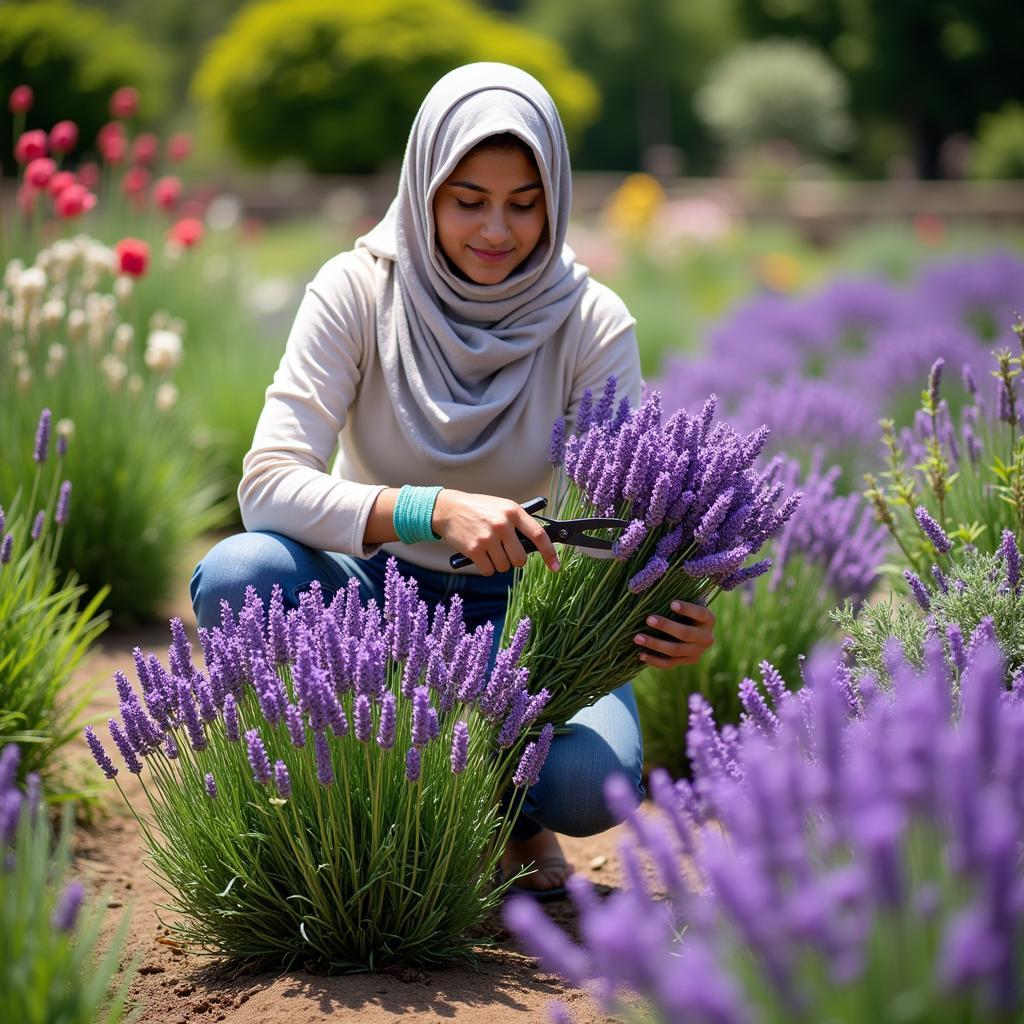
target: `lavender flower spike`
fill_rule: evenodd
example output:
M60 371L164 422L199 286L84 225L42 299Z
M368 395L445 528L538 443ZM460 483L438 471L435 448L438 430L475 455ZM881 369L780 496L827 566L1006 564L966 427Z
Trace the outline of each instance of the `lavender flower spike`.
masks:
M33 452L33 458L36 463L41 464L47 460L51 428L51 411L47 408L43 408L38 422Z
M558 465L562 463L564 457L565 435L565 417L559 417L555 422L552 429L548 460L552 465Z
M406 778L410 783L414 783L419 780L421 771L421 755L419 749L415 747L411 747L407 752L406 759Z
M111 718L108 722L109 731L114 742L125 761L126 767L130 773L140 775L142 770L142 764L123 729L116 719Z
M208 772L204 774L204 784L207 795L212 800L217 798L218 793L215 779L212 773Z
M634 519L618 538L613 543L612 552L615 559L624 561L629 559L638 550L647 534L647 527L644 521L640 519Z
M939 394L943 369L945 360L941 358L937 358L932 366L929 375L929 401L932 409L937 410L939 403Z
M940 554L945 554L952 548L952 542L941 526L933 519L924 506L918 506L915 510L915 517L921 529Z
M553 727L549 722L543 729L537 741L528 744L513 776L513 785L517 787L531 786L537 784L541 772L546 761L553 737Z
M245 731L245 737L248 757L254 780L260 784L265 785L271 781L271 766L258 728Z
M927 589L922 581L916 574L909 570L904 570L903 575L919 605L926 611L930 611L930 598Z
M452 772L457 775L464 771L468 762L468 751L469 735L468 726L465 721L459 720L454 727L450 759Z
M71 931L75 926L84 897L85 890L83 884L76 880L68 884L60 895L51 920L53 927L58 931L66 933Z
M644 567L629 580L627 585L630 592L634 594L642 593L651 587L668 571L669 562L664 558L655 554Z
M314 742L318 781L325 786L331 785L334 781L334 774L333 763L329 746L325 735L319 731L314 734Z
M1001 550L1006 569L1006 582L1011 591L1016 592L1020 582L1020 554L1013 531L1006 529L1002 533Z
M7 565L11 560L13 549L13 534L8 533L0 543L0 565Z
M285 762L279 759L274 763L274 779L276 788L281 798L286 799L290 798L292 790L290 776Z
M393 692L389 690L385 693L382 703L376 742L381 749L389 750L394 746L396 738L396 721L397 717L396 706L396 700Z
M86 739L95 760L108 779L114 779L118 773L118 769L113 764L92 726L87 726L84 731Z
M38 541L42 533L43 527L45 523L45 511L40 510L35 517L30 534L32 542Z
M60 526L65 524L68 518L72 486L70 481L64 480L61 485L55 511L55 523Z

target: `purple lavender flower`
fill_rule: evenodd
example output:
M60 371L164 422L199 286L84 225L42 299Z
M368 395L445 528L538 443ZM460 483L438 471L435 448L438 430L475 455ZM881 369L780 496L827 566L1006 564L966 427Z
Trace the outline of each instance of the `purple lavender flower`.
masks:
M405 772L407 780L411 783L415 783L419 780L421 771L421 757L420 750L415 746L408 749L406 757L406 765Z
M1020 581L1020 554L1013 531L1005 529L1002 535L1000 550L1005 564L1005 577L1007 585L1012 592L1017 593Z
M326 736L318 730L314 735L314 746L318 781L325 786L331 785L335 779L331 751Z
M629 580L627 586L630 592L634 594L639 594L649 589L668 571L669 565L667 559L656 554L648 561L644 567Z
M70 481L64 480L61 485L56 506L55 515L55 523L59 526L64 525L68 519L72 486Z
M124 760L128 771L133 774L140 775L142 770L142 764L138 757L120 723L112 717L108 722L108 727L113 740Z
M609 375L604 386L601 398L595 407L593 419L596 424L603 424L610 420L615 406L615 398L617 386L617 379L615 375Z
M212 800L216 799L218 795L217 785L214 777L212 773L208 772L204 776L204 784L207 795Z
M290 776L286 765L283 760L277 759L274 765L274 782L279 795L283 799L287 799L291 797L292 788Z
M52 916L51 923L55 930L64 933L72 931L75 926L85 895L84 885L76 880L69 883L63 890L57 902Z
M96 762L108 779L114 779L119 771L113 764L92 726L86 726L84 732L91 752Z
M593 398L592 389L586 388L583 393L578 408L575 429L575 434L582 435L587 431L591 424L592 420Z
M513 745L522 729L530 701L529 691L519 688L511 699L509 710L505 720L498 734L497 741L499 747L505 749Z
M553 465L560 465L564 459L565 439L565 417L559 417L554 423L551 436L548 459Z
M633 519L628 526L613 543L613 557L622 561L626 561L634 555L641 545L647 534L647 525L642 519Z
M360 742L368 742L372 731L372 710L369 696L365 694L360 694L356 697L353 715L354 726L353 730L356 737Z
M397 713L395 696L391 691L387 691L384 696L382 704L376 741L379 747L384 750L389 750L394 746L396 738L396 729Z
M45 522L45 510L40 510L35 516L30 534L32 542L38 541L42 533Z
M43 409L38 421L33 452L33 459L38 465L47 461L51 428L51 413L49 409Z
M193 695L193 691L186 681L179 679L177 689L179 715L186 728L192 748L198 752L206 748L207 741Z
M291 742L294 747L300 748L305 746L306 738L305 727L301 710L296 704L288 703L284 712L286 724Z
M939 405L939 394L942 376L945 360L940 357L933 362L929 375L928 393L930 406L932 410L937 410Z
M240 728L236 701L233 694L227 693L224 699L223 712L226 738L231 742L237 742L240 738Z
M940 566L933 564L931 567L932 576L939 591L944 594L948 594L949 590L949 582Z
M469 732L467 722L460 720L454 725L450 759L451 769L454 774L460 774L467 768L468 758Z
M432 709L430 701L430 692L428 688L422 686L415 689L413 699L412 726L412 740L415 747L424 747L430 740L430 732L429 713Z
M731 591L767 572L773 566L773 559L765 558L749 566L737 570L723 577L719 578L718 585L722 591Z
M684 573L694 578L709 577L722 577L734 572L751 553L751 547L747 544L742 544L728 550L710 553L699 558L683 562L681 567Z
M976 400L978 395L978 388L973 370L969 363L964 363L961 371L963 387L972 400Z
M2 506L0 506L0 534L1 536L4 532L6 524L6 518L5 513Z
M172 642L168 652L170 671L181 680L190 681L195 677L196 671L192 663L192 652L191 645L187 637L182 620L178 617L173 617L170 622Z
M247 755L254 779L258 784L267 785L271 779L271 767L267 753L258 729L250 729L245 732Z
M961 629L956 623L950 623L947 627L946 633L950 651L950 660L958 674L963 674L967 667L967 662Z
M924 506L917 506L915 510L915 517L922 531L940 554L945 554L952 548L952 542L939 524L933 519Z
M930 598L927 589L921 579L916 574L909 570L904 570L903 575L913 594L918 603L923 610L929 611L931 606Z
M13 549L13 534L7 533L0 542L0 565L7 565L11 560Z

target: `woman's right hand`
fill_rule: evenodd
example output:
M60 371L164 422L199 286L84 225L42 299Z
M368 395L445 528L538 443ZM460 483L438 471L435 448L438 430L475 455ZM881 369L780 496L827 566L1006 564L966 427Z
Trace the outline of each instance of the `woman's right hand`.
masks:
M490 495L470 493L446 488L439 492L435 504L431 524L434 531L455 550L463 553L487 576L525 565L527 554L517 534L517 530L533 542L548 568L557 572L560 567L556 551L542 524L512 500Z

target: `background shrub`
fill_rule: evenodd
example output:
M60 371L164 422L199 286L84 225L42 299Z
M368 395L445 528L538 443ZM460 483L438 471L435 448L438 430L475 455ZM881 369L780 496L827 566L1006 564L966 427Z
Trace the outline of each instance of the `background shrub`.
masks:
M588 80L570 68L558 44L479 10L465 0L354 0L342 5L330 0L265 0L245 8L211 48L194 81L195 96L212 107L231 146L247 160L265 164L293 156L316 172L365 172L401 157L413 117L426 93L441 75L459 65L480 59L513 63L536 75L552 93L570 133L577 132L596 112L596 95Z
M1006 103L998 112L982 115L971 163L972 176L981 179L1011 179L1024 177L1024 105L1018 102Z

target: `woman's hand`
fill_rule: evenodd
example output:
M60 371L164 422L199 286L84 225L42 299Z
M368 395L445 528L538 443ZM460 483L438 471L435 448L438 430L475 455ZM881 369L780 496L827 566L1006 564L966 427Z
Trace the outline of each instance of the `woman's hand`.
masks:
M693 624L686 624L664 616L648 616L647 625L665 635L670 639L653 636L647 633L638 633L633 640L645 650L639 656L641 661L654 668L668 669L683 665L695 664L714 641L713 632L715 618L712 612L704 606L675 600L671 606L674 613L687 617Z
M485 576L525 565L527 554L517 534L517 530L532 541L549 569L557 572L560 566L555 548L540 522L514 501L500 497L471 493L445 488L437 495L431 524L434 531L454 549L468 556Z

